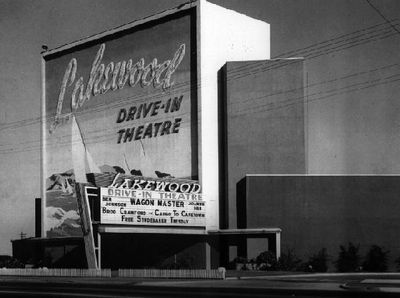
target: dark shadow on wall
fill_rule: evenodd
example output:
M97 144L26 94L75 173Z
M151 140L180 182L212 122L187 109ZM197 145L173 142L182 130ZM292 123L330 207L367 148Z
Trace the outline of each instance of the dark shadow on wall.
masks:
M12 241L13 251L13 257L25 264L29 264L35 267L62 268L87 268L87 265L83 243L83 238L79 237L65 237L61 238L55 238L51 239L47 238L31 238L15 240Z
M218 72L218 129L219 151L219 181L220 189L219 193L220 201L219 199L220 220L219 224L221 229L225 229L229 227L229 204L229 198L227 198L228 176L229 174L227 168L228 147L227 144L227 106L226 73L226 64Z
M123 268L136 268L134 269L147 268L180 269L198 269L205 268L205 244L206 240L204 236L194 235L148 234L104 234L102 238L102 267L114 269Z
M247 194L246 185L246 177L243 177L236 185L236 193L237 213L237 224L239 229L243 229L247 228L247 211L246 192Z

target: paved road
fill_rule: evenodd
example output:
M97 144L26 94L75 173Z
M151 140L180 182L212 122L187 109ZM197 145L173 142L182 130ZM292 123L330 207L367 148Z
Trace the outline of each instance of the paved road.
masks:
M400 289L400 278L363 275L347 276L325 275L308 275L304 276L264 276L222 280L199 280L195 281L173 280L141 280L125 278L77 278L47 277L0 277L0 297L116 297L188 297L192 298L201 297L272 297L276 298L291 297L400 297L399 293L381 291L382 285L388 285L392 288ZM347 288L342 286L347 284Z

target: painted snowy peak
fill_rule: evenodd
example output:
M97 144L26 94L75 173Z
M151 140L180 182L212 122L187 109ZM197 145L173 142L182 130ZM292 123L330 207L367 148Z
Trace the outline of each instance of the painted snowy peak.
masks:
M59 207L47 207L46 210L46 214L48 219L47 224L49 229L52 229L59 228L63 225L70 226L74 228L80 228L80 225L76 222L81 218L76 210L72 210L66 211Z
M46 181L46 189L47 191L60 190L64 193L68 194L72 194L74 190L75 184L75 177L73 173L73 170L68 170L68 171L61 173L54 174L47 178Z

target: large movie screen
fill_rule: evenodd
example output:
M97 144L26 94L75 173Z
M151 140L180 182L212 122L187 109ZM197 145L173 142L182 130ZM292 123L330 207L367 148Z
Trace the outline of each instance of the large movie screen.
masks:
M75 181L83 182L86 173L118 173L137 176L160 178L197 179L197 118L196 83L196 52L194 28L195 20L192 12L188 11L165 19L154 21L65 50L44 55L45 65L45 117L43 143L44 152L43 169L45 189L45 213L44 228L46 237L78 236L82 235L75 191Z

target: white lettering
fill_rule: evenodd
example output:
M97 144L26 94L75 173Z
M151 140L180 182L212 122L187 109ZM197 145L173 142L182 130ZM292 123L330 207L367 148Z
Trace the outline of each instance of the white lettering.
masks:
M117 183L116 183L120 175L120 173L117 173L114 178L112 184L109 186L107 187L112 188L116 188L118 187Z
M180 45L172 60L167 60L159 64L155 57L146 67L145 65L144 58L139 59L137 63L133 64L132 59L115 63L111 62L106 66L102 62L105 49L105 44L101 44L93 62L86 85L86 91L85 88L84 79L82 76L76 81L75 80L78 67L76 58L71 59L66 69L61 85L58 99L55 118L49 130L51 134L61 122L62 108L67 87L72 85L75 82L74 88L71 97L71 107L73 112L84 105L86 101L90 100L91 96L95 96L106 93L110 90L122 89L129 80L129 86L133 87L139 82L143 88L152 84L154 88L170 89L174 83L171 78L184 58L185 52L185 44Z

